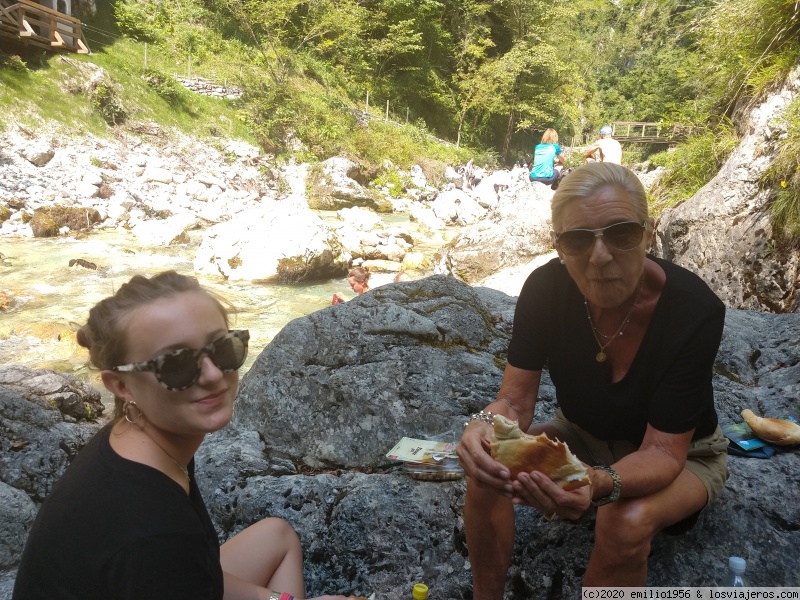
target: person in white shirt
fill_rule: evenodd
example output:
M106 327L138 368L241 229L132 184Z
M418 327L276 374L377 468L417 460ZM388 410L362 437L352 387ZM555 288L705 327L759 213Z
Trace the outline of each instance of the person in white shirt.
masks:
M611 127L607 125L600 128L600 138L586 150L584 154L586 163L593 162L607 162L621 165L622 157L622 149L620 143L612 137L613 131Z

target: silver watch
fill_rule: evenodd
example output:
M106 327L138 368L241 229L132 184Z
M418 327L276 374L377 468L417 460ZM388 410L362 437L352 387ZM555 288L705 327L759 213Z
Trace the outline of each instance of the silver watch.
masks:
M611 477L613 481L613 485L611 493L606 497L591 501L592 506L602 506L618 500L621 494L621 479L617 472L609 466L605 465L598 465L591 467L595 470L601 470L607 472Z

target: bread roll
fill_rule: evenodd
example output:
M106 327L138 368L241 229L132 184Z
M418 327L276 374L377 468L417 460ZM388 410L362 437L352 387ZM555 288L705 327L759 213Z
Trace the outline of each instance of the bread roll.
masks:
M545 433L533 437L521 431L516 421L512 421L501 415L494 415L494 432L490 444L491 454L494 459L509 468L511 477L515 478L521 472L540 471L565 490L572 490L588 485L590 481L586 468L570 451L566 443L551 440Z
M744 409L741 414L744 420L747 424L759 438L771 444L778 445L787 445L800 444L800 425L791 421L772 418L764 418L756 416L750 409Z

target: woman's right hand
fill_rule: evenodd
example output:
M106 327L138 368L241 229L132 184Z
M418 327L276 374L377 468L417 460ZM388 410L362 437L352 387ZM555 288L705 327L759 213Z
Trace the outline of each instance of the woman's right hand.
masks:
M514 495L508 468L492 459L490 453L490 442L493 429L489 424L479 421L471 421L464 431L461 440L456 449L460 464L467 476L471 478L480 485L496 489L496 491L510 498Z

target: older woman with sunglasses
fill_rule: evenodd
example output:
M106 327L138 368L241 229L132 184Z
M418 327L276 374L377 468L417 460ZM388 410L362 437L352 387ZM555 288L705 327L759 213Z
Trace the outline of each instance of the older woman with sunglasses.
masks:
M525 283L517 303L507 365L497 399L468 421L457 453L468 477L465 522L476 599L502 598L514 540L514 505L529 505L546 518L577 519L596 505L595 544L582 582L587 586L646 586L647 562L652 538L662 529L691 527L698 513L719 494L727 477L726 442L719 429L713 400L712 369L723 329L725 306L697 276L675 265L647 254L655 224L648 216L645 192L637 177L624 167L608 163L594 163L579 167L562 183L552 200L553 239L559 258L534 271ZM493 412L518 421L522 430L563 440L589 468L591 485L565 492L533 466L512 481L508 469L487 454ZM552 421L534 424L534 412L542 371L546 364L556 390L558 410Z
M169 271L150 278L136 276L90 310L88 323L79 331L78 342L89 349L92 363L101 370L102 382L115 396L115 418L85 446L46 499L30 532L15 583L13 600L76 598L89 599L210 600L304 598L302 549L295 531L283 520L268 517L220 545L195 480L193 456L206 434L222 429L230 420L238 387L238 370L247 358L248 331L229 331L228 315L223 305L194 279Z

